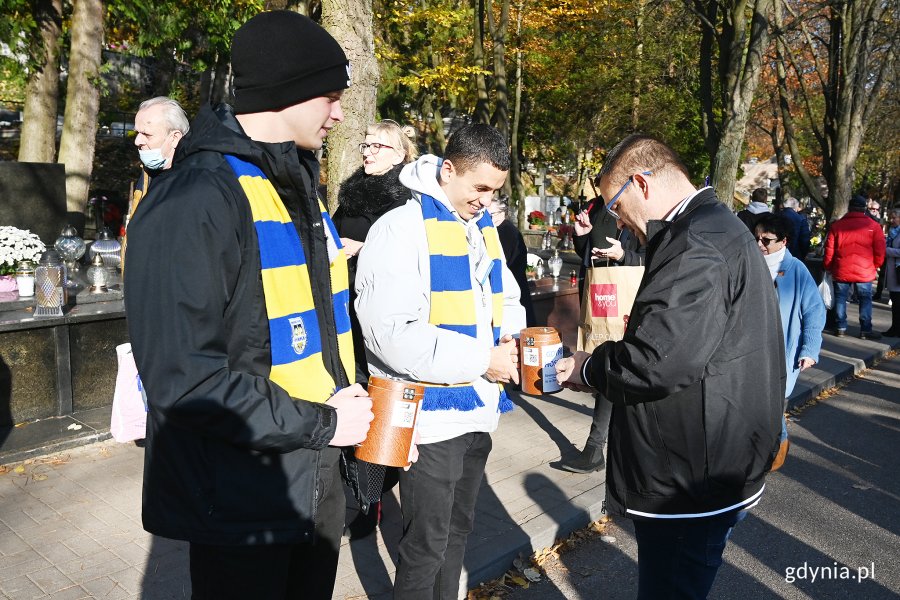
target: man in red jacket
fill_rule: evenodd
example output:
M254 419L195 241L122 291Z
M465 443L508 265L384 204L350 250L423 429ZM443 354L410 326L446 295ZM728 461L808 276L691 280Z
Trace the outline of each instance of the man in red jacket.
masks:
M866 214L867 201L861 196L855 196L850 201L847 214L832 224L826 242L824 258L824 269L831 273L834 281L835 301L835 312L837 327L835 334L839 337L845 335L847 327L847 301L851 285L856 283L859 306L860 339L881 339L881 334L872 330L872 282L877 279L877 270L883 263L885 256L885 239L879 225Z

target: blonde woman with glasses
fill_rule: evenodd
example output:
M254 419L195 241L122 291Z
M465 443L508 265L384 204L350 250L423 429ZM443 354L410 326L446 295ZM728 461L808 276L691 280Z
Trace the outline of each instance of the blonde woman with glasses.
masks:
M363 164L341 184L339 192L339 206L332 217L348 258L351 326L358 369L366 372L363 378L358 374L357 381L368 379L364 342L354 306L356 295L354 287L358 254L363 247L369 230L376 220L391 210L405 204L412 194L399 181L399 172L405 164L414 161L419 154L408 133L414 133L411 127L403 128L394 121L386 119L368 126L363 142L358 145ZM381 519L381 491L390 489L397 481L396 469L367 464L364 469L367 480L369 508L367 513L361 513L347 525L350 539L360 539L372 533Z

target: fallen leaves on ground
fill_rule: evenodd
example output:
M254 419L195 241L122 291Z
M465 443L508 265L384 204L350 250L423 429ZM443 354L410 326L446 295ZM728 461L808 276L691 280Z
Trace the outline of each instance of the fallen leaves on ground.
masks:
M539 582L545 573L546 567L552 565L558 568L566 569L558 560L561 554L573 549L585 541L592 539L598 536L604 537L606 526L610 520L608 516L603 516L598 520L591 523L586 527L572 533L566 538L557 541L550 547L536 552L527 558L520 556L513 561L513 568L508 571L500 578L486 583L468 592L466 600L498 600L504 598L513 590L513 586L526 589L533 583Z
M18 475L26 475L29 480L36 481L43 481L48 479L47 468L59 466L68 463L70 459L70 454L56 454L24 460L14 466L10 465L0 465L0 475L11 472Z

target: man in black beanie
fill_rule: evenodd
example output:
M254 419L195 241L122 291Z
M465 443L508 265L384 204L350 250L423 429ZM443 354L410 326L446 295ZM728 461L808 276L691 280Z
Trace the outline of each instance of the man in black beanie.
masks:
M340 470L341 448L362 442L372 418L370 398L357 383L349 321L346 258L328 215L318 198L319 165L314 155L331 127L342 120L341 95L350 82L348 61L338 43L312 20L287 10L259 14L238 29L233 40L234 106L204 107L179 145L173 166L157 177L130 230L127 310L130 340L149 404L142 517L145 530L160 536L189 541L193 599L332 598L345 509Z

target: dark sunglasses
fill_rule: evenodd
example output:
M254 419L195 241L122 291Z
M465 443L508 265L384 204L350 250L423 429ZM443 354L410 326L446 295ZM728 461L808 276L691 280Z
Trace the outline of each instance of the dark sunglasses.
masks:
M756 236L755 238L757 242L761 244L765 247L768 247L771 243L779 241L778 238L770 238L766 237Z

